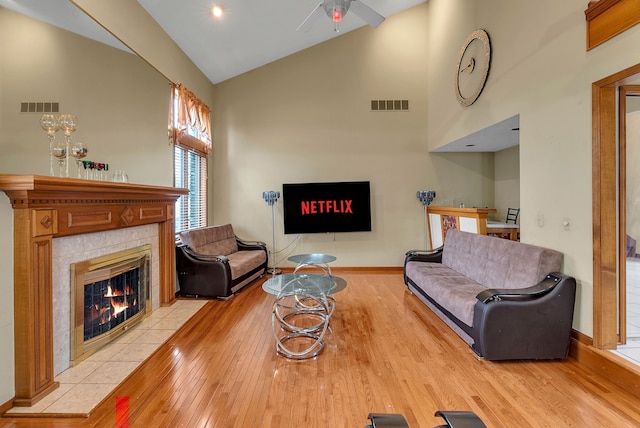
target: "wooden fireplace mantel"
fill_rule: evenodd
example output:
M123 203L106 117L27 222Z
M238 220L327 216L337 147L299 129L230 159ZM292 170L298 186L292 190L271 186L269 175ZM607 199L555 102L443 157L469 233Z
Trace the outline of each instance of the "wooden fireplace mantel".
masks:
M149 224L159 224L160 303L171 304L175 298L175 257L174 214L175 201L181 196L188 193L187 189L31 175L16 175L0 174L0 188L9 198L14 211L14 313L15 357L15 391L14 406L31 406L59 385L54 381L53 364L52 250L52 238L104 231Z

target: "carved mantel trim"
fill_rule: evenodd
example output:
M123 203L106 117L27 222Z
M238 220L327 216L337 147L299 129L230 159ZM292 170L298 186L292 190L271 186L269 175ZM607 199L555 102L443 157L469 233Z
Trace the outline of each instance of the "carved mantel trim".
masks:
M614 37L632 27L640 22L640 0L601 0L597 1L590 1L588 7L585 11L587 39L587 51L595 47Z
M14 175L0 174L0 188L8 197L14 210L14 318L15 350L15 391L14 406L31 406L59 385L54 381L53 364L52 264L52 238L104 231L149 224L159 224L160 304L171 304L175 298L175 261L174 212L175 202L180 196L188 193L188 189L29 175Z

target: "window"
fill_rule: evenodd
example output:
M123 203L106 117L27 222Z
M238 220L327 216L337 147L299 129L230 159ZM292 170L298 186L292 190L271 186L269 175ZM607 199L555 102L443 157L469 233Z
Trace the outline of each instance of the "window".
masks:
M207 225L207 158L195 152L176 145L174 148L174 183L175 187L189 188L189 193L180 197L176 202L175 217L175 233L192 228L202 227Z
M172 85L172 97L169 116L169 137L174 146L174 185L178 187L187 188L190 192L176 200L175 219L175 233L188 229L207 226L207 198L208 190L207 155L211 148L210 133L210 109L192 93L180 85Z

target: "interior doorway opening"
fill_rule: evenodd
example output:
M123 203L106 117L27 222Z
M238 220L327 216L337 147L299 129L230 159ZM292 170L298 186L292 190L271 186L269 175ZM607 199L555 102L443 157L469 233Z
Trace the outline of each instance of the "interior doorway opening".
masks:
M635 167L640 160L640 85L624 85L619 87L618 100L618 148L619 238L620 242L619 249L619 337L616 354L640 366L640 249L637 242L640 237L640 180L640 171Z
M593 154L593 257L594 283L593 310L594 321L593 344L596 348L614 350L627 339L626 277L627 265L626 214L627 210L625 164L626 166L625 133L625 96L619 96L622 87L632 84L640 79L640 63L599 81L593 84Z

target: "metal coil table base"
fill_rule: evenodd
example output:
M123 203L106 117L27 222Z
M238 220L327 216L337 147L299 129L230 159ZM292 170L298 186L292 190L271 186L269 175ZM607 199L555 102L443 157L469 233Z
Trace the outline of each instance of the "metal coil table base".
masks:
M336 304L335 298L329 295L325 294L324 298L326 302L326 308L323 306L317 303L315 299L304 298L296 297L296 308L302 312L306 312L310 315L318 312L323 313L328 312L328 317L330 318L334 311Z
M303 359L312 358L320 354L324 348L324 336L328 327L330 317L335 306L335 300L331 298L331 305L323 289L312 278L306 276L295 278L285 285L274 302L272 314L272 327L276 343L276 350L278 354L291 359Z
M318 336L310 333L291 333L281 337L276 344L276 352L280 355L290 359L300 360L304 359L313 358L319 355L324 348L324 340ZM300 344L301 340L299 339L310 339L311 343L307 348L300 352L294 352L284 344L290 341L294 341Z

